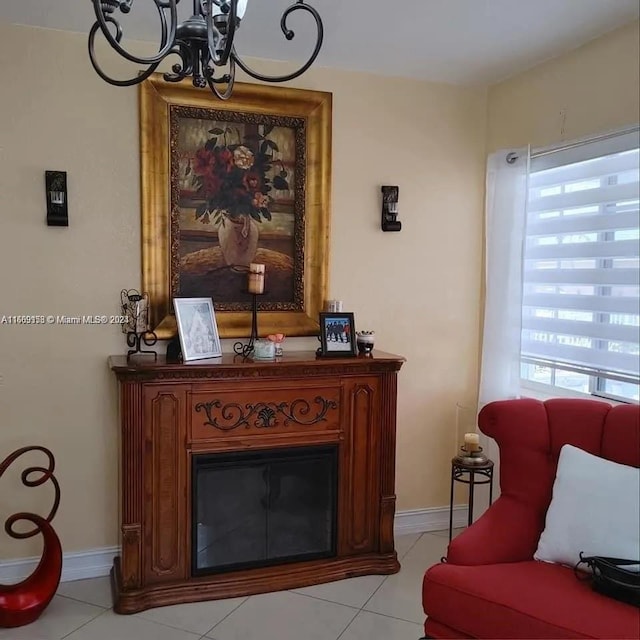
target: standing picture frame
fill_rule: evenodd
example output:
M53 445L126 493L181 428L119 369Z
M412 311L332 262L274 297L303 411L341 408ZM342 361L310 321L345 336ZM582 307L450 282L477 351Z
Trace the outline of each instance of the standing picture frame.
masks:
M266 265L265 290L259 301L261 328L267 333L281 332L291 336L318 335L318 316L325 298L328 279L331 163L332 94L325 92L237 83L229 101L214 100L209 92L193 87L191 82L167 83L159 73L140 83L141 186L142 206L142 285L151 297L150 322L159 339L172 338L176 333L176 320L171 307L172 298L210 296L216 300L217 320L221 337L245 337L251 329L251 297L246 288L246 269L252 262Z
M222 352L212 298L174 298L174 306L177 326L183 358L185 362L196 360L220 357Z
M356 337L355 328L354 314L350 312L321 312L319 315L321 332L320 337L321 345L319 355L322 357L352 357L357 355Z

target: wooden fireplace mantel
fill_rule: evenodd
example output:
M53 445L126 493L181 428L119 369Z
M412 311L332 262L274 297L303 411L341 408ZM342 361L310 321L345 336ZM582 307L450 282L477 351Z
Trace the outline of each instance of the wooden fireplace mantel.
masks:
M232 597L305 586L362 575L396 573L400 567L394 547L396 406L397 373L405 361L402 357L375 351L371 357L316 359L313 352L289 352L277 362L252 362L230 354L216 360L174 364L142 358L128 362L125 356L110 357L109 364L119 381L121 418L121 511L120 516L121 556L115 560L112 575L115 612L132 613L156 606ZM191 576L191 457L195 454L338 444L338 479L337 552L335 557L195 577Z

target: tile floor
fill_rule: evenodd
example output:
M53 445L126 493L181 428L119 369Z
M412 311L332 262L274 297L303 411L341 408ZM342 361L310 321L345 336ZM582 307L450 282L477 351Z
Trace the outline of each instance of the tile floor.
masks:
M438 562L446 551L448 531L396 537L396 546L403 569L393 576L367 576L290 591L276 592L248 597L172 606L148 610L138 614L125 616L113 614L108 577L63 583L54 599L40 619L31 625L15 629L0 629L0 640L378 640L416 640L422 636L423 613L420 600L422 577L426 568Z

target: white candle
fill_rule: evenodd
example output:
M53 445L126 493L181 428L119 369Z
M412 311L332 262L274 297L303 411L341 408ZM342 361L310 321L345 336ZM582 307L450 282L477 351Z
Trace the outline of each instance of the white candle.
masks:
M464 438L465 450L473 452L479 450L479 434L475 433L465 433Z
M249 267L248 284L248 292L254 294L261 294L264 292L265 264L250 263Z

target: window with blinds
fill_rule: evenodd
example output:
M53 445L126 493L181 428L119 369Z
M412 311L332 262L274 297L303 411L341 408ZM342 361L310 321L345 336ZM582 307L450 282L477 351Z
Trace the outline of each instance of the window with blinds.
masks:
M596 395L639 401L640 337L640 168L639 135L637 131L579 145L560 151L532 156L531 164L523 278L522 376L525 380Z

